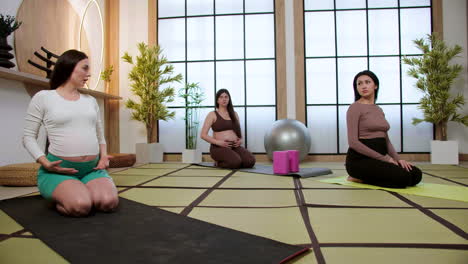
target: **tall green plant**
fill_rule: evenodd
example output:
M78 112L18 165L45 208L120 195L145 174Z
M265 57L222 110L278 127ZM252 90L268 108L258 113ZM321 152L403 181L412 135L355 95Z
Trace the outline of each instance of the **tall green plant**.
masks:
M174 69L173 65L169 64L167 58L162 54L162 50L158 45L150 46L144 43L138 43L138 49L140 54L136 57L136 62L126 51L122 58L124 61L133 65L132 69L129 73L129 79L131 82L131 90L139 99L139 103L129 98L125 103L125 106L132 110L132 119L145 123L147 134L147 142L152 143L157 142L157 124L158 120L168 120L174 118L175 112L167 110L166 103L174 101L175 89L169 85L174 82L179 82L183 79L181 74L174 75ZM164 84L165 88L161 89Z
M457 114L457 110L462 108L465 103L464 97L461 93L451 97L450 89L454 81L462 70L462 66L458 64L451 64L450 61L463 51L459 44L452 47L447 47L446 43L436 35L429 35L425 38L417 39L413 41L418 49L422 51L423 55L419 57L404 57L403 62L408 65L413 66L407 71L408 75L417 79L416 87L422 91L424 95L421 99L419 108L423 110L424 115L424 119L413 118L414 125L424 121L433 123L436 128L436 140L447 141L447 125L448 121L458 122L468 126L468 115Z
M187 83L185 87L181 88L179 91L179 96L185 100L186 108L186 115L184 119L186 122L186 149L196 149L198 137L199 119L200 106L203 100L205 99L204 94L198 83Z

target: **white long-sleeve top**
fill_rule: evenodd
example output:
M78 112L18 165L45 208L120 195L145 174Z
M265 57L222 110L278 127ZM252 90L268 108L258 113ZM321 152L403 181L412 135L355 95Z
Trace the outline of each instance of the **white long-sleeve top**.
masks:
M58 94L56 90L42 90L33 96L29 105L25 119L23 139L23 145L35 160L44 155L37 142L40 125L44 125L50 143L48 152L57 156L69 157L89 155L95 155L99 153L99 144L106 144L101 119L100 121L99 107L94 97L86 94L80 94L80 98L75 101L66 100Z

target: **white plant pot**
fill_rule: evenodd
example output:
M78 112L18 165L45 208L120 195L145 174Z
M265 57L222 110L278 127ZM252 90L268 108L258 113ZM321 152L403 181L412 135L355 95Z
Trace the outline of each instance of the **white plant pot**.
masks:
M458 166L459 162L458 141L446 141L433 140L431 143L431 164L454 164Z
M182 162L185 163L198 163L202 162L202 152L197 149L184 149L182 153Z
M137 143L136 146L136 163L159 163L163 162L163 158L164 148L162 144L160 143Z

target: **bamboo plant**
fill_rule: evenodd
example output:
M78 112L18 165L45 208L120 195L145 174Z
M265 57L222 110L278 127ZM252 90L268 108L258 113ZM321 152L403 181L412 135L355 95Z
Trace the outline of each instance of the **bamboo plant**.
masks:
M198 130L200 122L199 119L200 106L204 99L204 94L198 83L187 83L185 87L181 88L179 91L179 96L185 100L186 110L186 114L184 119L186 123L186 149L197 149L198 134Z
M111 76L114 70L113 67L113 65L108 66L105 70L101 72L100 77L106 84L106 88L105 91L108 92L109 92L109 88L108 86L111 80Z
M419 107L423 112L425 118L413 118L413 124L415 125L425 121L435 124L436 131L435 140L447 141L447 125L448 121L458 122L468 126L468 115L464 115L457 112L465 103L463 94L451 95L450 89L455 80L463 69L462 65L450 63L450 61L463 51L459 44L449 48L444 41L435 34L431 34L425 38L417 39L413 41L418 49L422 51L423 55L416 57L411 57L407 56L402 59L404 63L411 66L407 73L411 76L417 79L416 87L423 92Z
M131 82L131 90L135 96L139 98L138 102L132 99L128 99L125 103L126 107L132 110L132 119L144 123L147 131L147 143L153 143L157 142L157 124L158 120L168 120L174 118L176 112L167 110L166 103L174 101L175 91L170 83L179 82L183 79L181 74L174 75L174 69L173 65L169 64L167 58L162 54L162 50L158 45L150 46L144 43L138 43L139 54L133 61L133 57L126 51L122 59L126 62L134 66L129 73L129 79Z

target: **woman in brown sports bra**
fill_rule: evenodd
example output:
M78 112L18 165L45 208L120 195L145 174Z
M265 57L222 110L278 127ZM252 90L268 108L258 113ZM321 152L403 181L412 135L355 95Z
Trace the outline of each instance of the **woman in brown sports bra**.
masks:
M205 120L201 133L201 138L211 144L210 149L211 156L216 162L219 167L232 169L241 168L249 168L253 167L256 161L254 156L246 149L241 146L242 142L242 138L238 115L237 112L234 111L229 91L225 89L220 89L216 94L215 100L216 110L208 114ZM214 131L212 136L208 135L208 132L210 128Z

